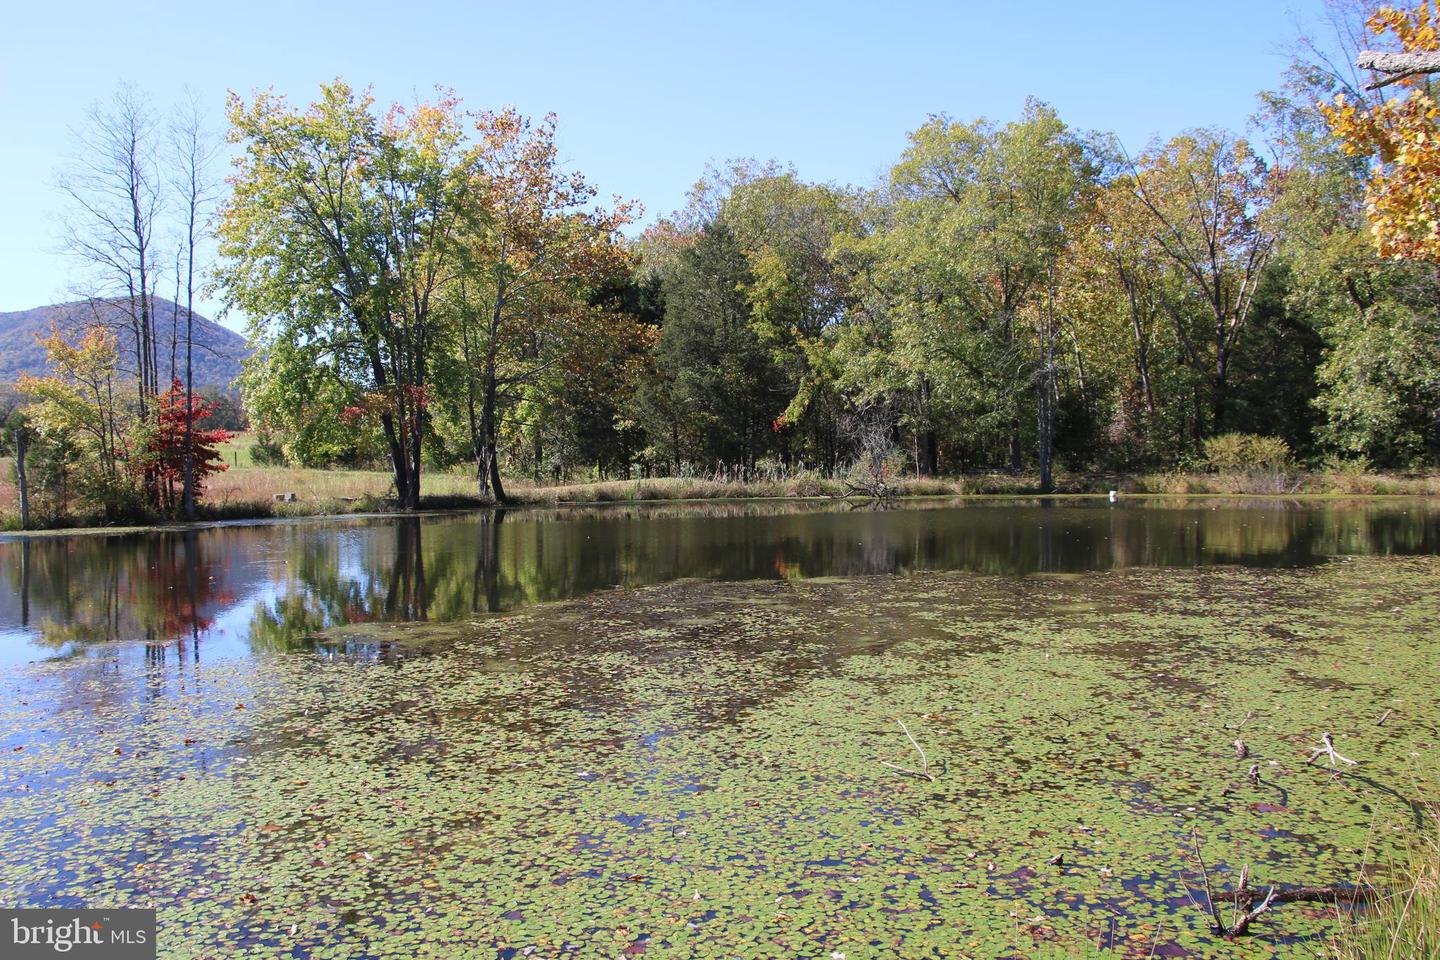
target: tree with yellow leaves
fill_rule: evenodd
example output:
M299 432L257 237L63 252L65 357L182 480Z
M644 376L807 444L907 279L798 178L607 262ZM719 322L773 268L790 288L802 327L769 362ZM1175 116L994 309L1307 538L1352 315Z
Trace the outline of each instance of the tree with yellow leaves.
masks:
M1342 94L1333 103L1321 105L1321 111L1348 153L1373 157L1376 161L1367 192L1367 213L1374 239L1383 256L1440 262L1440 110L1431 89L1430 70L1423 65L1428 55L1440 55L1440 14L1432 0L1427 0L1409 11L1383 6L1370 17L1368 25L1377 36L1392 35L1405 51L1398 62L1417 62L1421 67L1408 72L1391 70L1373 54L1362 56L1361 63L1393 74L1376 86L1391 82L1408 89L1408 94L1370 107Z
M111 330L99 325L87 329L73 344L56 328L41 343L46 349L51 373L45 376L22 376L16 386L31 401L25 412L38 432L41 450L66 450L58 488L69 489L69 467L73 464L78 494L109 517L121 514L137 494L132 470L127 469L129 448L138 420L120 365L116 336ZM62 513L67 494L58 496Z

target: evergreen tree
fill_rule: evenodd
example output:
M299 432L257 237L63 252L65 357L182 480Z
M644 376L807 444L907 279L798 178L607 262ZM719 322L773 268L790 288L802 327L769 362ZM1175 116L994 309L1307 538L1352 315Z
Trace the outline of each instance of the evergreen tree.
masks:
M658 449L669 447L669 459L749 474L774 445L775 422L788 404L783 377L752 325L752 306L746 292L753 281L748 260L732 229L715 223L705 226L682 254L664 285L665 319L655 357L655 377L640 394L641 417Z

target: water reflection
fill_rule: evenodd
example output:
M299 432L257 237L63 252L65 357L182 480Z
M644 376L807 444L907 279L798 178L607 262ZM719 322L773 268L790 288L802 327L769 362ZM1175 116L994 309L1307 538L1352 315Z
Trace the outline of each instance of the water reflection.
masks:
M858 511L825 504L723 504L472 513L444 517L222 527L198 531L0 542L0 664L78 652L114 641L142 641L150 657L240 654L299 647L337 625L434 620L446 621L604 589L687 578L730 580L841 576L937 569L1008 575L1077 572L1117 567L1222 564L1301 567L1346 554L1431 554L1440 552L1440 510L1424 501L1323 504L1290 502L1135 502L1113 506L1087 500L917 505L888 511Z

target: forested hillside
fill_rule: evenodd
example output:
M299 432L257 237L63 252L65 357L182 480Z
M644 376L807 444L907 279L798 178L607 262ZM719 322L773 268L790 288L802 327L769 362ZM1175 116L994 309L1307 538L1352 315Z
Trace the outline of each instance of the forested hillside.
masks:
M133 374L136 343L123 311L108 301L90 300L44 306L22 311L0 312L0 382L11 382L26 374L39 376L48 371L46 350L40 340L50 335L53 326L72 337L96 322L116 331L118 355ZM197 388L232 389L247 351L244 337L197 313L194 318L194 383ZM183 376L185 321L185 310L165 298L153 299L159 352L167 374L173 349Z

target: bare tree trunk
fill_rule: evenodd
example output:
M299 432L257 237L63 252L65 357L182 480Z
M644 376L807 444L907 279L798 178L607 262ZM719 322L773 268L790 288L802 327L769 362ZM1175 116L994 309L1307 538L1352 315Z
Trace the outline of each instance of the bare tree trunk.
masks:
M197 245L202 216L211 193L207 170L215 151L215 144L203 128L198 105L192 102L189 115L182 115L173 133L180 165L178 185L186 207L185 264L185 308L186 312L184 385L186 410L184 448L182 466L182 510L186 519L194 519L196 511L196 493L194 471L194 437L193 330Z
M175 269L175 296L172 302L170 358L169 369L169 376L167 380L167 387L175 381L177 373L179 333L178 326L180 295L181 289L180 254L177 250Z
M461 320L461 349L465 375L467 420L471 442L472 454L476 469L476 478L478 493L482 498L490 496L490 479L487 458L487 446L482 440L480 422L476 407L476 395L474 371L476 366L471 344L469 324ZM465 293L462 288L462 300Z
M476 478L479 495L483 497L490 495L490 481L487 458L487 445L482 441L479 421L476 410L473 379L467 374L467 415L472 447L472 454L476 468Z
M407 467L405 453L401 438L397 434L395 420L391 413L385 411L380 418L383 432L385 436L391 462L397 497L403 505L408 500L409 488L409 472Z
M1135 360L1137 372L1141 382L1147 416L1153 420L1155 413L1155 405L1149 358L1150 337L1147 331L1148 322L1142 324L1142 310L1136 281L1121 263L1118 268L1121 280L1128 298L1132 333L1135 340ZM1152 319L1154 313L1147 311Z
M380 414L381 429L387 445L397 497L403 505L408 500L409 474L402 439L397 432L395 419L391 410ZM383 392L387 390L390 382L381 357L379 345L372 335L366 339L365 347L371 367L371 374L377 389Z
M497 413L498 385L493 356L487 360L485 375L481 423L486 464L488 468L491 489L497 503L506 503L509 499L505 493L498 466L498 444Z
M194 520L196 511L196 496L194 476L193 401L193 245L189 271L192 279L187 283L185 377L185 399L186 409L184 447L182 466L183 476L183 514L187 520Z
M1155 404L1153 388L1149 369L1148 346L1141 341L1137 345L1136 364L1141 383L1146 412L1152 420L1155 415Z
M1047 494L1053 492L1053 477L1052 473L1053 451L1054 411L1051 376L1047 374L1037 385L1037 405L1038 449L1040 492Z
M1213 401L1213 432L1217 434L1224 432L1228 415L1228 352L1220 352L1217 356L1214 378L1214 385L1215 395Z
M15 432L16 466L20 519L21 530L29 529L29 494L25 461L26 451L26 435L23 428L17 428Z
M1362 51L1357 57L1357 68L1389 73L1429 73L1440 72L1440 52L1406 52Z
M926 476L935 476L938 472L938 433L933 427L928 427L920 433L917 469ZM928 419L927 413L932 393L931 383L928 377L922 377L919 388L920 413L922 421Z
M152 306L157 283L154 238L165 195L156 160L156 126L147 100L129 87L120 87L109 101L93 106L76 144L77 151L60 185L72 202L66 221L66 244L71 253L92 267L95 287L87 294L94 305L104 305L108 316L96 318L115 326L114 311L126 313L121 324L135 337L136 387L141 421L149 421L158 388L157 325ZM160 489L153 467L143 472L144 491L152 506L160 503Z
M504 504L510 500L505 493L498 466L498 398L497 355L506 302L506 286L500 282L496 291L487 332L481 418L482 440L492 493L497 503ZM502 242L499 261L504 265L506 245Z
M921 449L923 458L922 473L927 476L936 476L939 472L938 449L938 433L933 429L927 429L923 434Z
M413 399L412 408L413 412L407 454L407 462L410 473L409 482L409 495L405 508L409 510L418 510L420 506L422 461L426 411L423 395L418 395ZM417 385L425 383L427 372L422 348L418 353L417 374L411 381Z
M1038 454L1040 492L1046 494L1053 492L1053 442L1055 426L1055 400L1057 389L1057 378L1054 352L1053 331L1047 329L1042 334L1041 353L1041 369L1036 379Z

